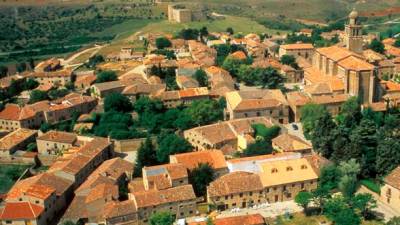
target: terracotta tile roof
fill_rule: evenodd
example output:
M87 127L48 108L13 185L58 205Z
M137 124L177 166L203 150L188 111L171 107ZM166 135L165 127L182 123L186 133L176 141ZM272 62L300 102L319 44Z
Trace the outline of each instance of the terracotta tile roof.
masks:
M112 218L124 216L131 214L133 214L137 212L136 206L133 200L124 200L126 201L118 202L112 201L105 206L104 213L105 218L109 219Z
M360 56L359 56L355 53L350 51L345 48L339 47L335 45L333 46L321 48L318 48L316 51L330 59L336 62L340 61L341 60L350 56L355 56L362 57Z
M64 69L64 70L53 71L49 72L25 72L20 75L22 75L26 77L39 78L43 78L45 77L52 78L65 77L63 78L71 77L72 75L72 70L68 69Z
M6 202L3 209L0 212L0 219L3 220L15 220L32 219L36 219L44 210L44 208L38 205L33 204L29 202Z
M225 97L228 105L229 104L231 109L235 111L242 111L260 109L265 109L278 107L282 105L286 105L288 104L284 96L280 90L259 90L255 91L238 91L228 92Z
M222 152L218 150L203 150L205 151L201 151L185 153L177 154L170 156L170 161L177 163L181 163L183 165L189 170L191 170L195 168L201 163L207 163L213 167L215 169L222 169L227 167L226 161L224 156Z
M228 164L232 164L246 162L261 161L271 159L280 159L283 157L296 155L295 153L287 152L283 152L281 153L276 153L263 155L247 157L239 158L232 159L228 160Z
M385 85L386 92L387 91L389 92L394 91L400 91L400 84L392 81L381 81L381 83Z
M12 148L19 145L19 144L32 137L37 135L37 131L35 130L31 130L23 128L22 128L8 134L2 138L0 138L0 151L8 151ZM18 149L16 150L20 150L22 149Z
M149 183L149 187L155 186L155 188L160 189L164 189L172 187L172 181L178 179L187 178L188 176L187 170L185 166L181 163L169 163L171 164L166 164L162 165L146 167L143 168L143 176L146 177Z
M75 86L79 87L78 88L82 86L85 87L92 85L96 80L97 79L96 75L92 74L90 75L85 75L79 76L77 77L75 82Z
M309 103L310 103L311 99L303 93L296 91L292 92L288 92L287 95L286 93L287 99L290 105L301 106L305 105Z
M400 166L399 166L391 172L384 178L384 182L389 185L395 188L400 190Z
M312 180L318 179L318 175L317 175L308 161L304 157L299 159L292 159L276 161L272 161L261 163L260 166L262 171L260 174L261 180L264 187L269 187L284 184L296 183L296 182Z
M336 94L338 95L332 94L334 95L327 95L317 96L313 96L311 101L316 104L325 104L340 103L344 103L349 97L350 99L350 95L346 94Z
M225 142L228 142L237 139L238 134L253 134L254 131L251 125L257 123L263 124L268 127L273 125L272 121L264 117L253 117L249 118L244 118L226 121L204 126L193 128L184 132L186 133L195 132L199 136L200 136L212 145Z
M212 220L213 224L216 225L264 225L265 223L264 218L259 214L254 214L250 215L246 215L232 216L223 218L219 218ZM191 222L187 225L206 225L206 221L202 221L204 222Z
M21 107L15 104L7 104L4 109L0 112L0 119L7 120L21 120L21 117L20 117L22 109Z
M97 88L98 90L103 91L112 89L121 88L125 87L125 85L120 82L122 81L112 81L108 82L98 83L91 85Z
M235 59L242 60L248 59L247 58L246 54L242 51L237 51L235 52L230 54L229 57L231 57Z
M65 132L61 131L51 130L40 136L36 139L39 140L48 141L62 143L73 144L77 139L77 135L73 133Z
M309 85L304 86L304 92L305 92L312 95L316 95L329 94L333 92L329 83L323 82L319 83L317 83Z
M294 151L294 152L298 151L309 150L313 147L310 144L298 137L290 134L284 133L273 139L272 138L272 143L273 145L278 147L284 151L285 152L290 152Z
M86 195L85 203L89 203L95 201L99 199L107 199L111 198L116 199L118 198L118 187L119 186L110 184L104 183L97 185L91 189L90 190L87 196Z
M160 92L165 91L166 87L166 85L164 84L136 84L134 85L126 86L122 92L122 94L127 95L135 95L139 94L154 95Z
M397 40L393 38L387 38L381 41L383 42L381 43L389 45L394 45L395 41Z
M313 45L308 43L300 43L296 44L290 44L282 45L279 47L287 50L301 50L314 49Z
M375 66L357 57L354 56L350 56L338 62L338 65L348 70L361 71L365 71L374 70Z
M191 185L184 185L162 190L154 190L154 189L146 191L132 193L132 199L135 203L138 209L140 208L152 206L157 206L169 203L188 201L195 200L196 198L195 194Z
M389 55L395 56L396 57L400 57L400 48L394 47L390 45L385 45L386 54Z
M305 73L305 80L309 82L310 84L323 83L327 83L331 86L330 87L334 92L339 91L344 91L344 83L342 80L335 76L325 76L315 69L310 67L311 68L306 68L304 69Z
M49 196L55 192L55 189L46 185L45 185L36 184L32 185L26 190L25 195L26 195L38 198L44 200L46 200Z
M373 62L383 60L385 59L385 56L374 51L370 49L368 49L363 51L363 55L368 62Z
M201 96L205 96L209 95L209 93L207 87L201 87L197 88L190 88L183 90L179 90L179 94L180 98L188 98Z
M246 192L255 191L259 191L263 190L263 186L259 175L252 173L238 171L240 172L234 172L224 175L212 182L210 184L207 188L207 192L209 197L225 196L228 195L241 193Z

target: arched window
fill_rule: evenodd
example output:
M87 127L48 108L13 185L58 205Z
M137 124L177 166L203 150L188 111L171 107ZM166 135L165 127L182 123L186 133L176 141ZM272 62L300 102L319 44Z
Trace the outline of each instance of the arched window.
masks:
M292 171L294 169L290 166L289 166L285 169L288 171Z
M271 173L277 173L278 172L277 168L272 168Z
M302 166L301 164L301 169L307 169L307 166L303 164Z

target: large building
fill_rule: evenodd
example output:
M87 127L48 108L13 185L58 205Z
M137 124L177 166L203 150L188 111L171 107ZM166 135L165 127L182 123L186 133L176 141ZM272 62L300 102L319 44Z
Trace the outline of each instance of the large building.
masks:
M292 200L301 191L309 191L313 190L317 187L318 173L315 168L309 160L305 158L301 158L300 154L291 154L282 155L278 154L274 156L267 155L256 157L243 158L230 161L228 164L231 172L223 176L210 183L207 189L207 200L209 204L214 204L220 210L249 207L259 204Z
M400 206L400 166L399 166L395 169L384 178L384 184L381 188L381 195L380 197L383 201L384 202L390 206L399 213L400 213L399 204Z
M227 119L232 119L265 116L270 117L282 124L288 123L289 111L289 106L287 101L285 97L282 92L278 88L273 90L235 91L226 93L225 97L227 102L226 113Z

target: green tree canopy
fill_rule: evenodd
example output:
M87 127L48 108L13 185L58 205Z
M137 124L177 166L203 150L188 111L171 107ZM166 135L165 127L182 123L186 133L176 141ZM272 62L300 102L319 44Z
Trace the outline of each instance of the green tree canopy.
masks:
M116 81L117 80L117 76L116 72L112 71L103 71L99 73L96 76L96 83L100 83L112 81Z
M191 151L193 147L191 145L187 140L175 134L161 134L158 138L158 147L156 151L156 154L158 162L163 163L167 163L169 159L169 155L173 155L174 154L187 152Z
M328 112L327 111L325 107L321 105L313 104L307 104L301 108L301 113L300 111L301 117L301 121L303 126L303 130L304 134L307 139L311 139L313 136L313 132L314 132L317 125L318 120L324 115Z
M145 141L141 143L141 144L137 152L137 155L134 170L134 176L138 177L142 175L142 168L145 166L152 166L156 164L157 164L156 153L155 148L150 137L147 137Z
M385 47L383 43L377 39L373 39L375 40L372 40L368 47L370 49L381 54L384 54L385 52Z
M313 196L310 192L304 191L300 191L295 197L295 201L299 206L303 207L304 210L307 215L307 212L308 206L311 201L313 197Z
M289 55L285 54L287 55L282 55L280 59L280 62L285 65L288 65L296 69L300 68L299 67L294 56L293 55Z
M205 71L201 69L200 69L196 71L194 75L193 75L195 79L196 79L199 84L199 86L203 87L207 87L208 85L208 79L207 75Z
M0 78L2 78L6 76L7 76L8 72L8 67L3 65L0 65Z
M108 95L107 95L104 100L104 109L106 112L112 110L120 112L129 112L133 109L132 104L128 97L125 96L119 93L112 93Z
M173 225L175 219L171 213L169 212L157 212L153 214L150 217L149 221L150 225Z
M40 101L47 100L48 98L47 92L39 90L34 90L30 92L29 103L30 104L32 104Z
M198 100L191 102L193 103L187 107L184 111L187 115L191 117L192 121L197 125L206 125L215 122L219 120L223 120L223 108L219 103L219 102L214 100L210 100L206 99L208 100Z
M367 193L359 193L361 194L356 194L351 200L351 205L366 219L368 219L369 214L373 209L377 208L377 203L376 201L371 194Z
M172 44L170 40L165 37L158 37L155 41L156 46L158 49L162 49L166 48L171 47Z
M213 168L208 164L207 164L201 163L203 164L199 164L196 168L189 172L189 181L192 185L194 189L195 194L199 197L201 196L205 196L207 188L207 187L215 178L215 172Z

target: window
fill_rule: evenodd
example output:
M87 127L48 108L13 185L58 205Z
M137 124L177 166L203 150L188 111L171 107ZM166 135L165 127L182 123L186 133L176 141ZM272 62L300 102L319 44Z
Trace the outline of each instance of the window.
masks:
M301 189L304 189L304 183L301 183Z
M293 171L293 168L290 166L289 166L285 169L288 171Z
M6 220L6 224L12 224L12 221L8 220Z
M277 173L278 172L277 168L272 168L271 171L271 173Z
M249 192L249 194L251 197L253 193L251 192Z
M243 197L243 193L240 193L239 196L242 197Z
M301 164L301 169L307 169L307 166L303 164L302 166Z

